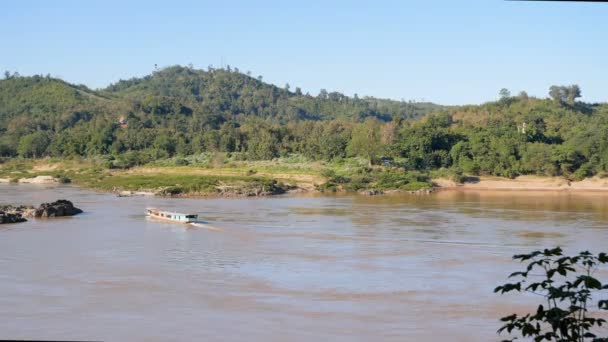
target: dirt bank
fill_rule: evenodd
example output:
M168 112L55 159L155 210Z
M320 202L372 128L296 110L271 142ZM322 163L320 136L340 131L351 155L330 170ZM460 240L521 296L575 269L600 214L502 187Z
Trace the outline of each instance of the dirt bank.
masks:
M608 178L590 178L580 181L572 181L559 177L520 176L513 179L497 177L470 177L464 184L458 184L448 179L434 179L433 182L438 189L443 190L503 190L526 191L608 191Z

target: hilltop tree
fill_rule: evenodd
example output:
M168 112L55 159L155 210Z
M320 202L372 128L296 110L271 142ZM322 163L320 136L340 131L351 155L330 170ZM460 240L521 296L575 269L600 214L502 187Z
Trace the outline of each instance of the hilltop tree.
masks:
M326 89L321 89L318 96L321 99L327 99L328 97L328 93Z
M519 98L523 100L528 100L529 98L529 96L527 92L525 91L521 91L518 95Z
M558 104L562 104L566 103L572 106L576 103L577 98L581 97L581 90L578 85L574 84L569 86L558 86L554 85L550 87L549 95L554 102Z
M503 100L508 99L511 95L510 91L508 89L504 88L502 88L499 92L500 99Z
M572 85L568 87L567 86L566 97L567 103L571 105L574 105L577 98L581 97L581 90L579 86L577 85Z

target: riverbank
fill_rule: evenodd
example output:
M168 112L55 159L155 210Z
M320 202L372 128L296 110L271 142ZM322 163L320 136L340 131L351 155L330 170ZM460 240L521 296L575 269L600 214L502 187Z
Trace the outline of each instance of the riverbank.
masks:
M463 183L457 183L451 180L443 178L433 179L433 183L436 189L441 190L457 190L461 191L472 190L479 191L490 190L513 191L582 191L586 192L597 191L597 192L608 191L608 178L600 178L598 177L588 178L581 181L570 181L561 177L520 176L513 179L498 177L470 177Z
M462 184L444 177L430 178L426 174L392 167L378 166L369 167L364 160L349 159L334 163L299 161L280 159L269 161L235 161L213 164L175 166L166 160L127 169L112 169L105 167L102 161L90 160L11 160L0 165L0 182L46 184L70 182L85 188L113 192L120 196L131 196L150 195L176 197L237 197L268 196L287 193L323 193L344 192L359 193L363 195L377 195L409 192L427 194L436 190L448 191L485 190L518 191L608 191L608 178L593 177L580 181L572 181L559 177L519 176L513 179L497 177L466 177Z
M271 161L225 161L214 163L194 163L187 165L177 165L179 160L162 160L149 164L126 169L109 168L102 160L10 160L0 165L0 181L16 183L65 183L70 182L86 188L113 192L121 196L142 195L153 195L177 197L206 197L210 196L233 197L267 196L295 192L356 192L367 195L400 192L427 193L433 189L429 177L423 173L412 171L405 171L401 168L378 166L369 167L367 161L356 158L352 158L330 163L289 158L281 158Z

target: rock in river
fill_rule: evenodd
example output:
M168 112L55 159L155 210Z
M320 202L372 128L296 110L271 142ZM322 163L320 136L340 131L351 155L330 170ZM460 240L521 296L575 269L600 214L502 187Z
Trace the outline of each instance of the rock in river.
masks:
M28 210L24 212L30 217L49 217L68 216L72 216L77 214L82 213L82 210L73 206L72 202L65 200L58 200L51 203L42 203L37 209L33 210Z
M14 206L10 205L0 206L0 223L14 223L28 221L24 218L54 217L65 216L72 216L83 212L81 209L77 208L68 200L58 200L51 203L43 203L37 208L30 206Z
M19 213L10 213L2 211L0 211L0 224L16 223L28 221Z

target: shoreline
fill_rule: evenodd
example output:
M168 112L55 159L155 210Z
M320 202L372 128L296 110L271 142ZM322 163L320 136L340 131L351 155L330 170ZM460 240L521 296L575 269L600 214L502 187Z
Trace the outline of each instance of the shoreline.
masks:
M589 178L579 181L572 181L559 177L520 176L513 179L498 177L482 177L475 178L475 180L459 184L448 179L440 178L432 180L435 190L440 191L508 191L527 192L532 191L543 192L608 192L608 178L601 178L595 177Z
M366 191L352 192L343 191L331 192L326 192L308 188L295 187L281 193L268 193L255 196L240 194L217 193L213 192L205 193L183 193L172 195L164 195L148 190L135 190L103 189L89 186L85 184L71 184L80 188L112 194L122 197L135 197L144 196L174 198L240 198L273 197L283 195L317 195L330 194L355 195L369 197L399 195L405 194L416 195L427 195L436 192L514 192L577 193L608 193L608 179L592 178L570 183L565 179L557 177L519 176L514 179L495 177L480 177L473 182L458 183L444 178L432 179L433 187L429 189L424 189L417 191L408 191L396 189L380 191L369 195ZM13 185L32 185L45 186L62 184L58 182L9 182ZM10 184L0 178L0 184Z
M251 171L252 167L209 169L178 167L139 167L127 170L95 170L88 166L77 165L73 167L46 163L30 166L30 170L11 173L4 172L0 178L0 183L44 185L56 185L70 182L80 187L103 192L112 193L120 197L148 196L194 198L261 197L271 197L280 195L338 193L343 194L356 194L364 196L387 196L407 193L418 195L436 192L454 191L458 192L471 191L540 192L580 192L608 193L608 177L603 178L597 176L577 181L570 181L565 178L528 175L511 178L491 176L468 176L464 183L458 183L450 179L442 177L426 180L419 189L406 190L389 186L377 187L373 184L365 188L350 192L346 190L342 183L337 182L332 189L319 186L333 180L308 170L283 170L285 169Z

